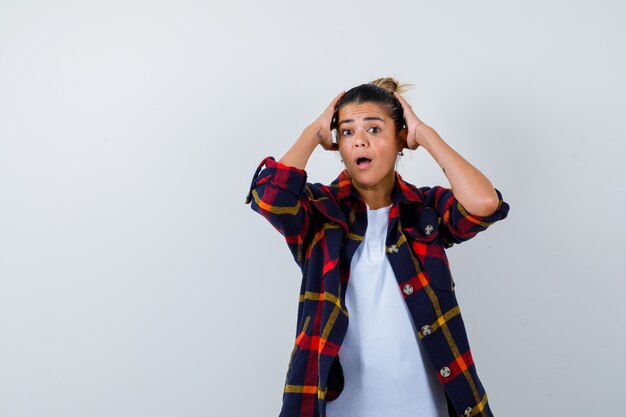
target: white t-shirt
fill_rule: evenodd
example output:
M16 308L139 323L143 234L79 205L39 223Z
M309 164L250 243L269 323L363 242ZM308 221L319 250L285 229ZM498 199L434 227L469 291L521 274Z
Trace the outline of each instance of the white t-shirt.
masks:
M338 354L343 370L345 381L344 389L337 399L327 402L327 417L448 417L447 404L443 388L439 382L417 335L417 330L410 316L399 286L385 252L385 244L390 206L374 210L368 209L368 224L365 235L352 260L346 295L346 307L349 313L349 323L346 335Z

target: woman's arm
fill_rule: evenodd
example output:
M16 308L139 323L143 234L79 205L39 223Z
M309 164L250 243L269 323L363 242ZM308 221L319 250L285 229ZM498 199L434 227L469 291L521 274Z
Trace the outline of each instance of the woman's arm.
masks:
M454 195L469 212L477 216L489 216L495 212L499 203L499 199L491 182L484 174L466 160L445 142L432 127L422 123L416 128L421 136L421 144L433 157L442 169L449 181Z
M318 144L327 150L337 150L337 144L332 142L332 135L330 127L337 103L345 93L345 90L338 94L324 111L313 123L306 127L298 139L280 160L280 163L303 170L304 170L309 158Z
M305 170L309 158L318 144L320 143L315 134L315 126L310 125L305 128L300 136L297 140L279 161L283 164L300 169Z
M489 216L497 210L499 205L499 198L490 180L475 167L466 160L443 140L433 128L425 124L417 117L408 103L399 94L394 93L403 106L407 132L406 147L410 149L415 149L419 146L423 146L433 157L442 169L449 181L454 196L469 213L478 216Z
M304 169L309 158L318 143L326 149L333 149L330 127L336 104L340 97L346 93L342 92L331 103L321 116L304 130L302 134L280 161L275 161L273 157L267 157L262 160L254 174L246 200L246 204L250 204L252 209L265 217L284 237L296 261L300 267L304 267L305 251L305 244L308 233L311 214L311 205L306 189L307 174Z

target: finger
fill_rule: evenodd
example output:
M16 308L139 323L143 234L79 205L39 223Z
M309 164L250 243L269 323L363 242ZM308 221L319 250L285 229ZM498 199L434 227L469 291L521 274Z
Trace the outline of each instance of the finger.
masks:
M405 112L411 114L415 115L411 105L400 95L396 92L394 92L394 94L398 99L401 103Z
M406 100L396 92L394 92L394 94L398 99L403 107L403 110L405 114L405 120L407 120L407 116L408 116L412 119L417 120L417 124L423 123L421 121Z
M336 104L340 99L342 97L347 93L345 92L347 91L343 90L333 99L333 103Z
M408 103L399 93L395 92L394 91L394 95L400 102L405 109L408 107L408 108L412 108L411 107Z
M333 99L327 109L327 111L334 113L335 110L338 102L344 96L346 92L344 91L342 91Z

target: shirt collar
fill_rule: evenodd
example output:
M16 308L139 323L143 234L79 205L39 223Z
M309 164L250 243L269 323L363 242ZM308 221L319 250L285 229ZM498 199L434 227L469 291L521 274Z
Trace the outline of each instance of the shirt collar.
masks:
M420 192L415 186L404 181L398 172L395 170L395 177L394 186L392 190L391 197L394 204L405 202L412 202L421 203L423 200ZM358 201L360 197L355 187L353 186L352 181L347 169L344 169L334 181L329 186L330 190L338 201L349 199Z

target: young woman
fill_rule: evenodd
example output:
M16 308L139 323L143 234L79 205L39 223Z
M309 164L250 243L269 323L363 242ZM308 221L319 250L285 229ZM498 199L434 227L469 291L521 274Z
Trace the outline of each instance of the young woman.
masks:
M469 239L507 215L509 208L487 177L455 151L433 129L418 118L401 94L403 87L389 77L353 88L336 96L318 119L305 128L298 140L278 162L267 156L257 168L246 201L282 234L302 272L296 334L286 376L281 417L401 417L493 416L486 392L478 376L458 303L445 249ZM452 187L417 187L403 180L394 167L404 150L424 147L441 167ZM316 146L339 152L345 168L331 184L308 183L305 166ZM333 143L332 132L336 128L337 140Z

